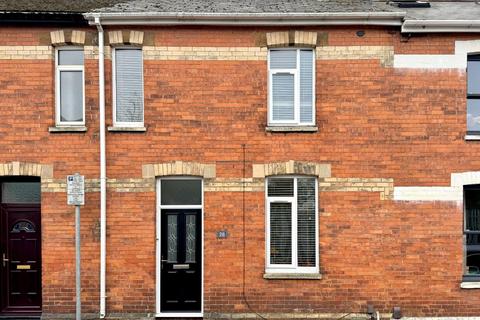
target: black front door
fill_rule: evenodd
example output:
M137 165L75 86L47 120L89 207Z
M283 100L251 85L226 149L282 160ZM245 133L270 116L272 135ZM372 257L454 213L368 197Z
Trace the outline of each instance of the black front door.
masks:
M202 233L201 209L162 209L161 214L161 277L160 281L161 308L161 312L200 312L201 308L202 242Z
M41 311L41 241L40 208L40 204L0 204L0 228L1 233L0 248L1 259L0 264L1 284L0 282L1 313L29 313Z

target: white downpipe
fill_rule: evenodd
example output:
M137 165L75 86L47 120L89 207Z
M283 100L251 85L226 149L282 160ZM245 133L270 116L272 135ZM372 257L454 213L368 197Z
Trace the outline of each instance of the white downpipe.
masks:
M95 24L98 30L98 38L99 56L98 60L99 66L99 100L100 134L100 317L101 319L105 318L106 312L106 149L105 126L105 84L104 61L104 31L101 25L100 17L95 17Z

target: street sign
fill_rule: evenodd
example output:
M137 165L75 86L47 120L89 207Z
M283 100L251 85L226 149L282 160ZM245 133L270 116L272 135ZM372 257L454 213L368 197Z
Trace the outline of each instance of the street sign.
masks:
M84 205L84 176L83 176L76 174L75 175L71 175L67 176L67 204L70 205Z

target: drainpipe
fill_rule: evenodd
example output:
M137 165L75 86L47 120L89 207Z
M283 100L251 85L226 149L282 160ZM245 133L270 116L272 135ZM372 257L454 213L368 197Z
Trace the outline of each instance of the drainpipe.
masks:
M96 15L94 23L97 27L98 33L99 61L99 100L100 144L100 317L101 319L105 318L106 310L106 152L105 123L105 84L104 61L104 31L101 25L100 17Z

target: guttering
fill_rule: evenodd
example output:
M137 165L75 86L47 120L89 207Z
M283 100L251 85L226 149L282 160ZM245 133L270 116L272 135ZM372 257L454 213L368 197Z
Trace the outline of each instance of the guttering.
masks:
M95 16L101 16L103 25L208 25L225 26L229 25L234 26L271 26L294 25L371 25L394 26L401 26L406 12L371 12L329 13L185 13L129 12L113 13L88 13L83 16L92 24Z
M476 33L480 32L480 17L479 20L405 20L403 24L401 29L402 33L436 33L453 32L472 33Z
M105 123L105 84L104 61L104 32L99 15L94 18L93 24L97 27L98 33L98 53L99 75L99 101L100 145L100 318L103 319L106 313L106 178L106 154Z

